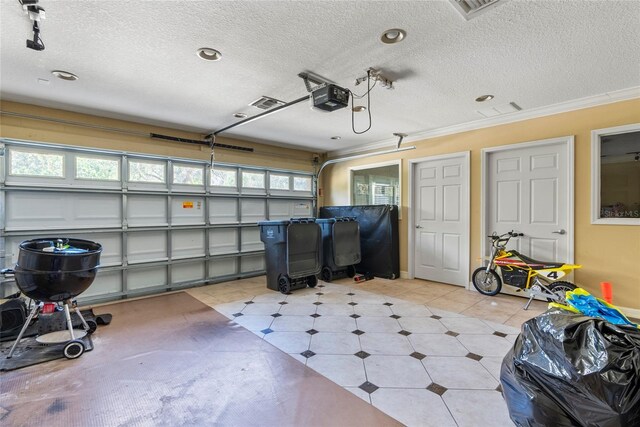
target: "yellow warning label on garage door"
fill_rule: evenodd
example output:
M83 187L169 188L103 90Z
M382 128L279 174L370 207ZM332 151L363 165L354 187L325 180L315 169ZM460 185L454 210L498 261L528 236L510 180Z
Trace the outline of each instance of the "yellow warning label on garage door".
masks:
M192 209L194 207L194 203L191 201L184 201L182 205L184 209Z

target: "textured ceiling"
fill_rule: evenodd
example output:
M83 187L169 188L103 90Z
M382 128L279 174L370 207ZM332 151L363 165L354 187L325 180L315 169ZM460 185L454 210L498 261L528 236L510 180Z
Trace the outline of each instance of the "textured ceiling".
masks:
M328 2L216 1L39 1L47 13L41 27L46 49L40 53L26 48L25 39L31 36L31 24L16 0L2 0L0 7L1 38L0 82L1 98L206 133L233 124L235 111L253 115L262 111L246 105L263 95L289 101L308 94L297 73L308 70L362 94L364 85L354 87L354 81L369 67L379 68L396 80L394 91L376 87L371 92L373 127L364 135L353 135L349 108L326 114L310 110L310 103L303 103L225 133L240 138L328 151L390 139L393 132L415 133L481 119L478 109L515 102L525 110L640 85L640 1L509 1L467 22L448 1L332 1ZM395 27L407 30L406 40L399 44L386 46L378 39L384 30ZM202 61L194 52L202 46L220 50L224 56L219 62ZM49 73L55 69L69 70L80 77L75 83L57 79ZM494 94L496 99L479 105L474 100L478 95ZM356 114L356 126L361 129L367 126L366 114ZM328 139L335 134L343 138L337 141ZM49 80L48 84L37 83L39 78Z

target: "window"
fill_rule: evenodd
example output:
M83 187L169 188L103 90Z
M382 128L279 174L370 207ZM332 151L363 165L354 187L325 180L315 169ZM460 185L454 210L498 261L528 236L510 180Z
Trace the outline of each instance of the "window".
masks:
M165 163L156 163L137 161L129 161L129 181L134 182L159 183L165 183Z
M283 175L271 174L269 181L269 188L275 190L290 190L290 179L288 175Z
M640 225L640 124L624 126L592 131L592 223L603 224L617 224Z
M173 168L173 183L177 184L192 185L203 185L203 167L184 166L174 165Z
M264 173L249 172L243 171L242 174L242 187L249 188L254 188L261 189L265 188L265 177Z
M311 190L311 177L294 177L294 191L305 191L310 192Z
M233 187L237 187L237 171L234 169L225 169L215 168L211 170L211 186Z
M61 178L64 178L64 155L34 151L25 151L10 149L9 153L10 159L9 175L31 176Z
M398 163L377 166L373 165L351 169L351 201L352 205L387 204L400 206L400 166Z
M95 180L114 181L118 181L120 178L119 166L120 162L116 159L112 159L93 157L88 157L76 156L76 170L75 174L77 179Z

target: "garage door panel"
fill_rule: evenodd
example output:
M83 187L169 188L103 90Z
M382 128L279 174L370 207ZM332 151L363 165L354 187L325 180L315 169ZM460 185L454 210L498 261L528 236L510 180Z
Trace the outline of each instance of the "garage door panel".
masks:
M255 223L262 220L266 219L266 207L264 199L241 199L241 223Z
M235 224L239 223L238 206L238 200L234 198L209 198L210 208L210 223L215 224Z
M168 224L167 213L167 205L166 196L144 195L129 195L127 201L127 217L128 225L133 227L138 226L162 226Z
M167 236L165 231L147 231L145 232L137 232L129 233L127 243L127 255L129 263L138 263L160 261L167 260Z
M249 255L241 257L241 272L244 273L262 271L265 269L265 262L263 254L258 254L256 255Z
M241 250L244 252L249 251L264 250L264 245L260 239L260 231L259 227L246 227L242 228L241 235L242 246Z
M171 222L175 225L200 225L205 223L204 198L190 197L174 197L172 200L172 215Z
M82 299L95 296L107 296L111 294L122 292L122 272L118 270L111 271L99 270L94 281L90 287L85 292L81 294Z
M238 253L238 239L239 231L235 228L223 228L211 230L209 240L210 252L212 255L216 255L234 253Z
M205 256L205 230L197 230L174 230L172 236L172 259L177 259L184 258Z
M178 283L202 280L205 278L205 265L203 261L198 261L200 262L196 262L173 264L171 267L172 275L172 279L173 283Z
M167 277L167 266L152 266L154 267L140 268L136 268L128 270L127 275L127 286L129 290L138 290L151 287L168 286Z
M238 274L238 259L233 257L226 258L216 259L210 261L209 272L211 277L215 277L228 276Z

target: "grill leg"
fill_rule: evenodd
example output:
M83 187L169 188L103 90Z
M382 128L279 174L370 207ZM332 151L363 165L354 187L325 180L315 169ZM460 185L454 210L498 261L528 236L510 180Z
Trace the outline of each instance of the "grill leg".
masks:
M40 304L36 302L28 317L19 334L16 340L11 348L7 358L8 359L12 358L14 352L17 345L21 340L23 335L30 324L33 318L40 309Z
M64 302L64 310L67 323L67 325L70 335L70 340L74 340L75 338L73 330L73 325L71 319L69 307L69 300L68 300Z
M79 308L76 306L74 306L74 312L77 314L81 321L84 327L85 331L89 331L90 328L86 321L82 315Z

